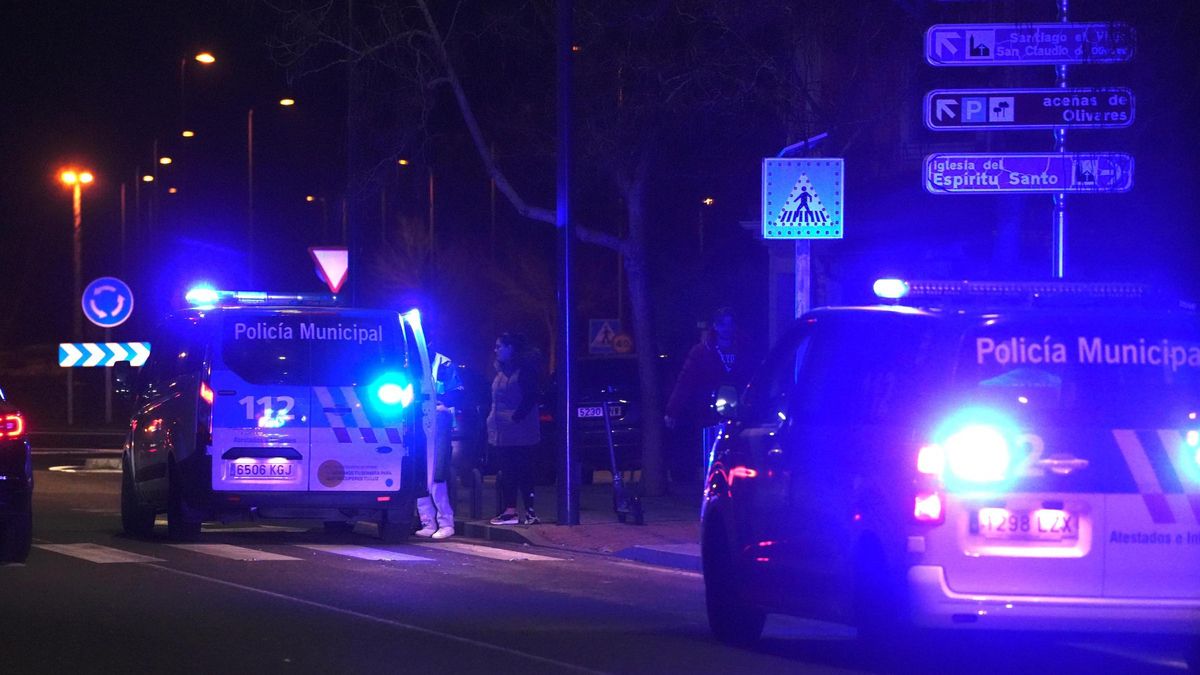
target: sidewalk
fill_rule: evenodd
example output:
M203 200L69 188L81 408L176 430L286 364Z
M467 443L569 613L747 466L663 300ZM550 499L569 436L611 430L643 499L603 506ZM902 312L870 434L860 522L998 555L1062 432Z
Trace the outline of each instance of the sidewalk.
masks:
M635 525L631 516L626 523L619 523L613 509L612 486L607 472L597 472L594 485L579 485L580 507L580 525L562 526L556 523L557 497L555 485L536 487L537 511L542 523L534 526L518 525L494 526L487 521L496 514L495 477L485 477L482 488L482 519L470 519L470 486L458 486L455 504L456 531L464 536L570 551L610 555L652 564L700 571L699 518L701 491L699 484L691 486L671 485L672 495L642 498L645 525Z

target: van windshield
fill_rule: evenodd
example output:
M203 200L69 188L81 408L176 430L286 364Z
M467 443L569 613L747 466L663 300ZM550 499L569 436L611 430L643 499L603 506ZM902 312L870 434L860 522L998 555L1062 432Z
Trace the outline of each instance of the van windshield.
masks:
M221 358L225 366L249 383L312 386L364 385L390 370L404 369L405 363L403 341L398 318L387 314L367 315L274 313L264 312L229 315L224 318L221 333Z
M967 332L961 348L956 380L982 400L1048 414L1066 424L1085 424L1147 426L1181 422L1200 405L1200 328L1195 317L1140 314L1123 316L1075 315L999 320Z

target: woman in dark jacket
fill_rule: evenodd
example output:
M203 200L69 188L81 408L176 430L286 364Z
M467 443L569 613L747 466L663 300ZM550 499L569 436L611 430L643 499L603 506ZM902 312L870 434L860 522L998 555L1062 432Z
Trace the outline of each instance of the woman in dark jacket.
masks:
M540 522L534 511L534 486L532 466L533 456L541 439L537 403L539 388L537 367L528 356L528 345L523 335L505 333L497 339L495 348L497 373L492 384L492 406L487 419L488 441L497 454L500 474L498 487L504 508L490 523L497 525L519 524L520 520L517 511L517 491L521 493L525 508L524 524L531 525Z

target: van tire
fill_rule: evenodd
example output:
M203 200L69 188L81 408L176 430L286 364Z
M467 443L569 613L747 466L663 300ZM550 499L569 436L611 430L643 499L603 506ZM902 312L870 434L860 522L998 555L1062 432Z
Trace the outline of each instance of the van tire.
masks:
M397 544L406 542L412 530L412 508L404 509L386 509L381 512L378 527L380 539L387 544Z
M147 537L152 534L156 515L154 509L144 507L139 504L129 462L123 460L121 492L121 517L122 529L126 534L137 537Z
M31 495L27 495L23 501L22 507L5 521L0 521L0 562L17 563L24 562L30 553L32 541L32 510Z
M759 640L764 629L766 614L762 609L746 602L743 598L734 560L722 528L710 517L710 524L705 530L702 558L707 617L711 631L720 642L737 647L750 647Z
M201 531L202 521L190 513L183 495L182 480L177 468L172 461L169 471L167 520L168 528L168 537L175 541L187 541L196 539Z

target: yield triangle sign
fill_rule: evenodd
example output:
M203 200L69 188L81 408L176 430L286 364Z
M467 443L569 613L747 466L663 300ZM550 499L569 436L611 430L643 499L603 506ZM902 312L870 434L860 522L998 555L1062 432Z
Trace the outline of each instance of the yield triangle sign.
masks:
M348 276L348 249L344 247L310 247L309 251L316 265L316 271L319 278L328 285L332 293L337 294Z

